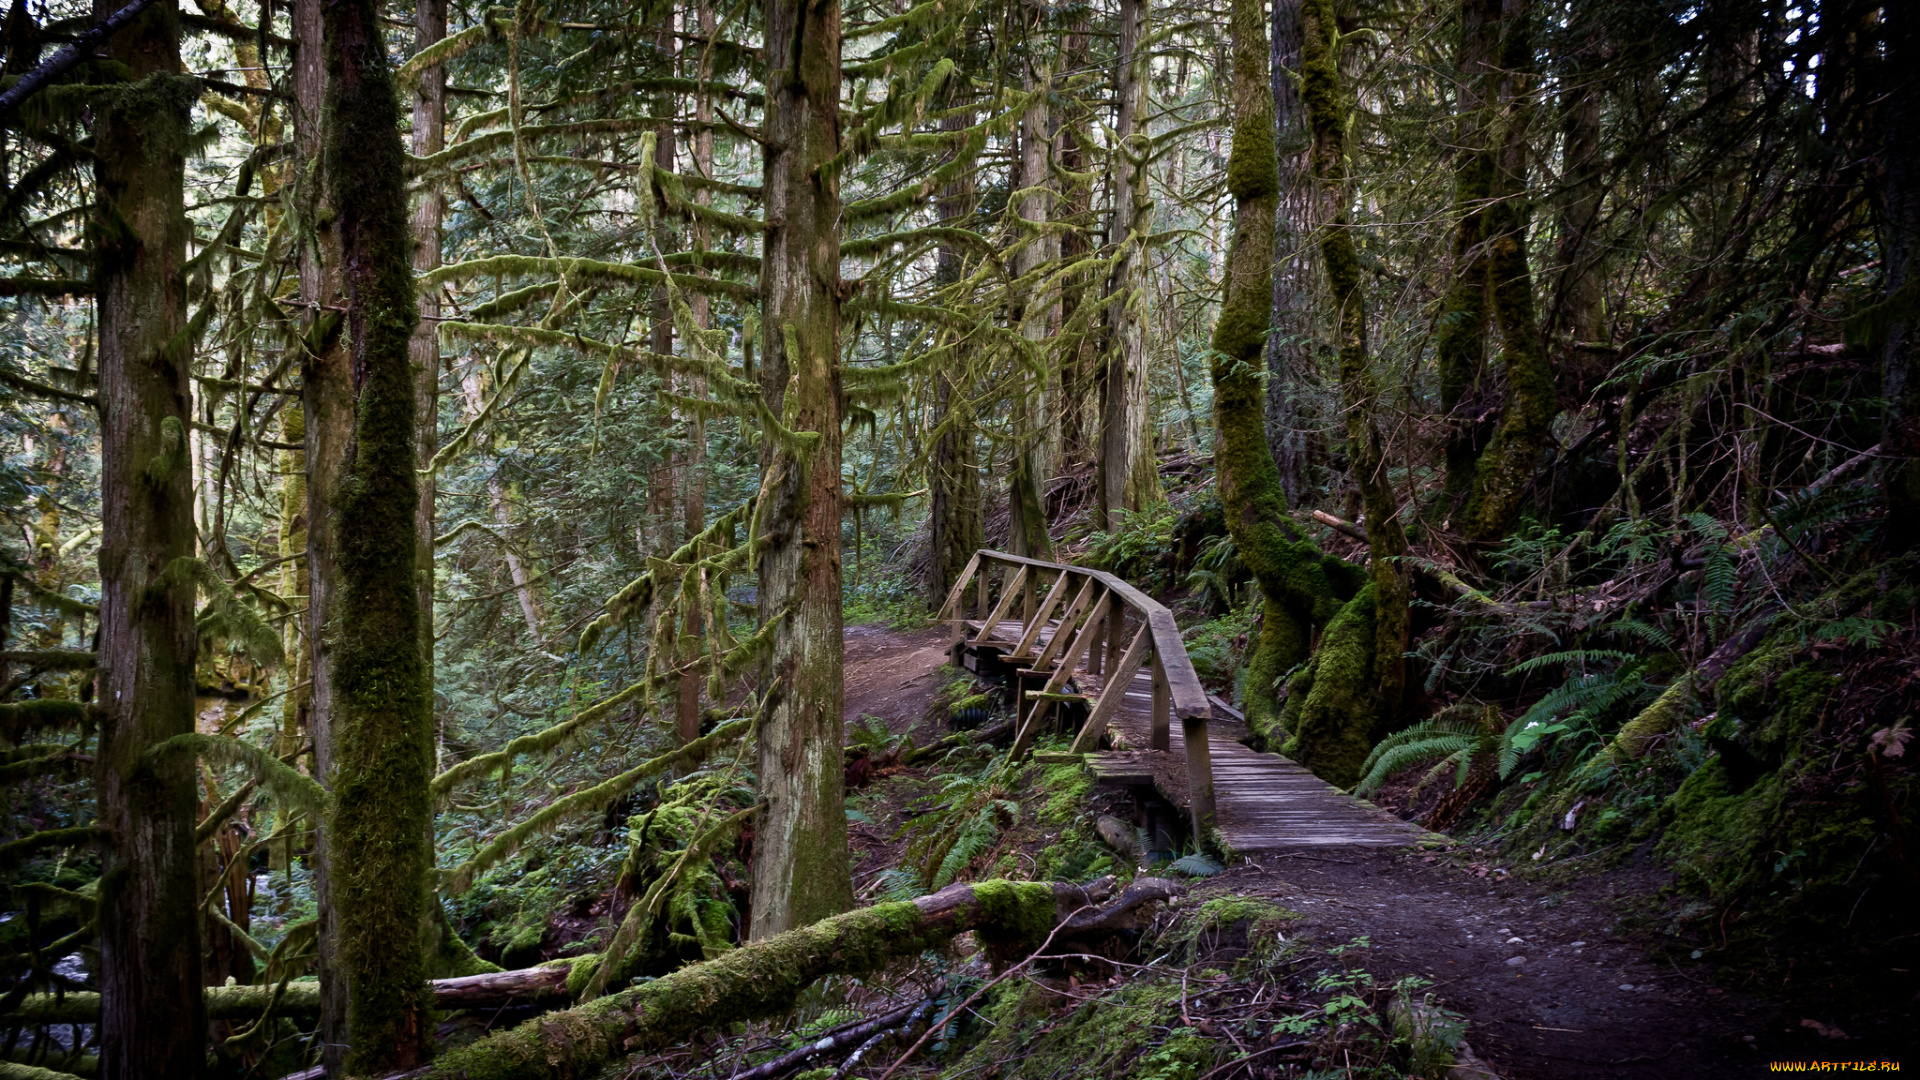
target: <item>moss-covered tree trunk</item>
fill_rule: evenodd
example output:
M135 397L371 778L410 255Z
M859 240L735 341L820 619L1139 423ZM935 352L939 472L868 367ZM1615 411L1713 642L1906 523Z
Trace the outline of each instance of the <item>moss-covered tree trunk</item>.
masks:
M1100 388L1101 428L1096 487L1096 528L1112 528L1118 510L1138 511L1164 500L1153 447L1148 392L1146 241L1152 230L1153 206L1147 189L1149 142L1143 129L1147 110L1147 53L1139 45L1151 0L1120 0L1118 49L1114 83L1117 110L1115 130L1114 206L1109 229L1110 242L1119 245L1109 283L1106 312L1109 330Z
M151 745L194 729L195 591L189 575L163 575L173 562L196 554L187 439L190 401L184 264L189 227L182 201L190 110L199 88L181 71L177 6L160 0L112 39L108 52L130 80L98 98L93 147L98 203L91 230L98 290L102 522L98 820L102 830L97 972L102 995L100 1073L105 1078L196 1077L204 1071L206 1024L202 1001L193 762L180 758L145 767L139 759Z
M1268 441L1289 505L1297 503L1306 481L1310 446L1316 441L1302 408L1303 393L1315 369L1311 298L1314 269L1310 257L1312 193L1308 163L1309 141L1305 113L1292 73L1298 68L1301 43L1300 0L1273 0L1271 14L1270 63L1280 181L1276 213L1272 313L1266 355L1268 373L1266 411Z
M1242 559L1261 586L1264 602L1261 632L1249 658L1245 703L1249 727L1264 744L1277 748L1285 734L1279 728L1277 679L1306 659L1314 627L1328 622L1356 587L1351 570L1321 554L1292 523L1265 430L1262 372L1272 294L1275 210L1280 196L1272 95L1268 79L1264 13L1258 0L1236 0L1232 9L1233 55L1231 94L1234 124L1227 185L1235 203L1234 229L1226 264L1225 299L1213 335L1210 374L1214 390L1215 467L1226 523Z
M1884 347L1884 391L1888 404L1882 447L1882 479L1886 509L1885 526L1888 543L1897 551L1920 547L1920 317L1920 281L1914 275L1914 259L1920 252L1920 140L1920 12L1913 4L1896 4L1887 8L1887 68L1890 77L1885 105L1886 189L1885 273L1890 313Z
M981 484L975 448L974 424L969 403L970 387L965 363L939 364L933 375L935 434L928 465L929 519L931 554L930 594L935 604L941 603L977 549L984 545ZM936 201L936 212L943 227L960 227L971 210L972 176L965 173L944 188ZM964 273L964 259L960 248L944 242L936 250L935 281L942 288L956 284ZM961 109L941 120L942 130L959 133L971 124L971 114Z
M852 905L842 769L841 426L839 223L841 208L837 174L824 167L840 151L841 9L838 0L764 0L767 85L763 186L767 222L761 272L763 355L760 377L765 404L784 430L766 432L758 532L759 618L777 623L762 693L766 695L758 738L758 777L764 809L756 824L751 872L752 906L750 936L759 940L843 911Z
M313 742L313 768L321 784L331 787L336 754L333 729L326 719L334 713L337 635L331 631L339 595L339 521L331 503L346 470L353 426L353 394L349 360L341 336L339 235L326 180L324 115L327 80L321 0L294 0L292 7L292 74L295 159L300 166L292 170L298 213L300 299L305 313L297 328L300 332L305 513L306 616L304 629L309 675L303 722ZM313 864L317 907L317 953L322 1004L320 1034L323 1062L331 1073L342 1069L347 1041L347 985L337 962L338 929L331 856L332 822L322 821L315 830Z
M1443 298L1436 333L1436 363L1444 422L1445 469L1442 494L1447 521L1463 507L1472 488L1479 457L1487 439L1485 354L1488 318L1488 279L1485 223L1495 167L1486 118L1486 103L1493 88L1493 64L1498 23L1498 0L1462 0L1459 11L1460 40L1455 73L1456 111L1454 131L1454 228L1451 247L1452 279Z
M688 538L699 535L706 528L707 438L704 413L694 408L685 418L686 445L681 481L683 527ZM711 92L704 87L713 80L712 50L700 48L697 75L703 88L695 94L695 126L690 135L692 173L705 178L713 175L714 140ZM699 734L704 677L691 662L692 654L687 655L688 669L679 676L676 691L676 729L682 742L692 742ZM698 605L688 604L684 616L681 641L691 644L700 641L705 632L705 617ZM711 328L710 296L697 290L687 298L694 327L703 331ZM709 4L694 4L692 19L702 37L710 41L715 32L715 14ZM694 250L705 252L710 244L710 228L703 219L696 219L690 227ZM705 399L708 389L704 375L685 375L684 394L694 400ZM693 194L696 205L711 206L713 191L702 184Z
M1613 50L1605 16L1605 0L1577 0L1572 9L1571 76L1562 80L1558 102L1561 130L1562 161L1554 251L1557 279L1542 330L1553 347L1557 389L1563 408L1577 410L1607 374L1602 354L1593 347L1606 336L1604 318L1607 253L1598 240L1609 159L1602 143L1602 109L1606 92L1601 80Z
M338 971L346 982L348 1072L409 1068L425 1061L431 1029L423 928L430 901L432 733L418 591L416 396L409 341L418 316L409 263L410 233L397 99L374 0L330 0L323 13L327 91L325 165L341 256L341 284L354 410L351 453L330 507L337 523L340 588L333 622L334 696L327 722L334 746L330 853Z
M1349 459L1366 517L1369 551L1368 583L1326 628L1320 649L1289 698L1291 745L1299 759L1324 778L1341 785L1354 783L1371 741L1396 717L1405 688L1405 652L1409 634L1411 589L1398 560L1407 550L1375 410L1378 390L1370 368L1362 274L1349 216L1346 161L1346 111L1335 52L1338 35L1331 0L1303 0L1302 90L1313 138L1312 167L1321 209L1321 254L1331 298Z
M1531 28L1533 16L1530 0L1504 0L1498 61L1502 84L1495 127L1499 140L1494 172L1494 197L1486 212L1487 273L1494 315L1501 337L1501 357L1508 387L1499 425L1479 458L1464 514L1464 532L1470 542L1487 546L1503 540L1512 529L1538 466L1557 407L1557 393L1538 319L1527 245L1529 218L1526 199L1528 146L1535 65Z

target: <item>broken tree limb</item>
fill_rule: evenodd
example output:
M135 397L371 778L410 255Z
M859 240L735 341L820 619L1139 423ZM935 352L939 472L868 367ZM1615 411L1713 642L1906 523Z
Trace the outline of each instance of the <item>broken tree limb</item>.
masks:
M862 1044L877 1034L882 1034L905 1023L920 1009L925 1008L927 1001L905 1005L864 1021L845 1026L789 1053L738 1074L731 1080L773 1080L800 1068L816 1058Z
M611 1058L652 1051L679 1042L704 1028L779 1014L791 1008L805 989L826 974L858 976L940 945L969 930L978 932L990 950L1003 955L1047 939L1066 917L1103 900L1098 891L1069 884L994 881L956 886L911 901L882 904L822 920L812 925L747 944L722 956L576 1008L549 1014L446 1054L424 1069L397 1075L445 1080L503 1079L564 1080L594 1073Z

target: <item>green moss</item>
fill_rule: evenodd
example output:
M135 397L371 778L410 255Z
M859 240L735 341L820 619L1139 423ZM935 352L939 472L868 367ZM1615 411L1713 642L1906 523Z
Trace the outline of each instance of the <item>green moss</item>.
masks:
M977 1075L991 1063L1019 1060L1018 1076L1025 1080L1072 1077L1126 1077L1135 1080L1195 1080L1217 1064L1217 1044L1184 1024L1178 1004L1182 992L1179 980L1143 979L1133 981L1061 1017L1054 1011L1063 1000L1043 987L1023 982L1007 986L982 1012L990 1027L987 1036L942 1075L958 1078Z
M1047 824L1060 825L1071 821L1078 815L1094 783L1080 763L1070 762L1041 767L1039 786L1047 797L1038 814L1040 821Z
M1359 781L1361 767L1370 751L1379 712L1378 687L1374 662L1375 638L1375 586L1370 584L1329 623L1312 663L1311 681L1294 725L1293 755L1301 764L1336 786L1349 787Z

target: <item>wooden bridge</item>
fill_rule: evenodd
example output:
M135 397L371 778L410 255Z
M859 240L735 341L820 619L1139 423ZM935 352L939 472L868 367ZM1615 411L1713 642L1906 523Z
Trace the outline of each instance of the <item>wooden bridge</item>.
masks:
M1026 754L1040 730L1083 715L1070 749L1100 781L1154 790L1166 801L1187 811L1194 837L1212 832L1231 854L1249 854L1312 846L1403 846L1429 836L1424 830L1350 797L1284 757L1250 750L1239 715L1206 692L1192 667L1171 611L1126 582L1104 572L983 549L975 553L947 597L938 618L952 626L954 663L979 672L1005 671L1015 687L1016 723L1012 757ZM1104 738L1115 749L1099 751Z

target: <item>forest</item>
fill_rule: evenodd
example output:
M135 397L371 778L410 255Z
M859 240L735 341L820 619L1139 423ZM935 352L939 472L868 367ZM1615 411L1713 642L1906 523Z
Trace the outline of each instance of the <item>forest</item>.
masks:
M5 0L0 111L0 1078L842 1080L1710 1077L1920 1067L1920 744L1920 4L1879 0L221 0Z

